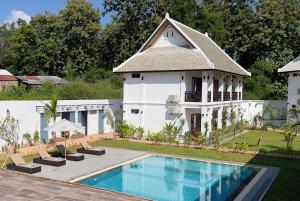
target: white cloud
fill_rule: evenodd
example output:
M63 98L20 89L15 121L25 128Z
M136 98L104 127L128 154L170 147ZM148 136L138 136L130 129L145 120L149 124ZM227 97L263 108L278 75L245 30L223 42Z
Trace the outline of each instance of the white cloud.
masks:
M10 16L5 18L7 19L4 20L4 23L10 23L17 22L19 18L20 19L21 19L27 22L28 23L30 22L31 18L30 16L23 11L21 10L12 10Z

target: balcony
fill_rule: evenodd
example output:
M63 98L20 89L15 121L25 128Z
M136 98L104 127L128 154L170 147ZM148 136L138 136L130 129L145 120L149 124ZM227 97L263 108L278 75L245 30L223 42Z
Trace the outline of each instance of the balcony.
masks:
M185 94L185 102L201 102L202 100L202 92L198 92L186 91Z
M238 100L238 92L232 92L232 100Z
M213 95L213 101L216 102L222 101L221 100L221 92L214 92Z
M223 92L223 101L230 101L230 92Z

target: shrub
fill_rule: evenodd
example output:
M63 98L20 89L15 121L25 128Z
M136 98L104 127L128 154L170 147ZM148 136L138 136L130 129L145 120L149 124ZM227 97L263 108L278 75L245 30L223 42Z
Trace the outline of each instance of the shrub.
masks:
M135 132L137 136L137 139L141 140L142 138L143 140L144 134L144 129L141 127L139 127L135 129Z
M159 143L163 142L164 138L163 134L160 132L154 132L148 131L147 140L154 141L155 143Z
M120 123L120 137L123 138L127 138L125 137L129 136L130 129L130 125L125 121L124 121Z
M297 125L293 125L293 124L288 123L283 126L284 132L283 131L284 137L284 141L286 142L286 146L285 148L287 152L289 152L293 150L293 143L294 139L297 135Z
M207 140L206 136L201 133L198 133L195 139L195 144L202 146L201 147L202 150L204 146L205 145L207 144Z
M186 131L182 137L184 142L184 146L185 145L189 146L193 141L193 137L191 132L188 131L187 133Z
M26 143L26 144L30 146L33 145L32 139L30 133L26 132L28 133L24 133L23 135L23 139Z
M170 144L174 142L175 142L176 139L181 137L183 131L183 127L185 123L185 120L181 119L178 120L180 121L175 121L168 123L166 122L164 127L163 128L162 133L164 137L164 140L170 143Z
M36 145L39 141L39 132L36 130L34 133L33 140Z

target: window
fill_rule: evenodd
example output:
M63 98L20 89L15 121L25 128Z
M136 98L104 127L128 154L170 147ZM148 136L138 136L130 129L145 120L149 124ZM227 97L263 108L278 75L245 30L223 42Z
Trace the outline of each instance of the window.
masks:
M300 96L300 88L299 89L298 87L297 92Z
M131 113L134 114L139 114L139 109L131 109Z
M300 105L300 99L297 100L297 105Z
M293 77L297 77L298 74L297 73L293 73Z
M133 73L132 76L132 78L140 78L140 74L138 73Z
M292 108L296 108L296 105L292 105Z

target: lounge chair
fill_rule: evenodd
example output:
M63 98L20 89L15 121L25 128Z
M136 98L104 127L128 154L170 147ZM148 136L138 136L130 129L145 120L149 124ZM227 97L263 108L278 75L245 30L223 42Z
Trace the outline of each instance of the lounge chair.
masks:
M26 163L20 155L21 154L14 154L10 155L10 157L13 162L12 164L8 164L7 167L7 169L23 172L31 174L33 174L41 171L41 167L42 166L31 163Z
M33 161L35 163L43 164L57 167L61 166L66 165L66 160L62 158L52 157L49 155L46 149L47 148L41 147L37 150L39 156L38 158L34 158Z
M57 145L56 146L57 150L58 150L63 158L65 158L65 155L67 160L75 161L79 161L84 160L84 155L80 153L66 153L65 150L66 150L64 145L61 144Z
M103 149L99 147L94 148L89 145L86 141L82 141L81 143L80 141L81 148L77 149L77 152L80 153L95 155L101 155L105 154L105 149Z

